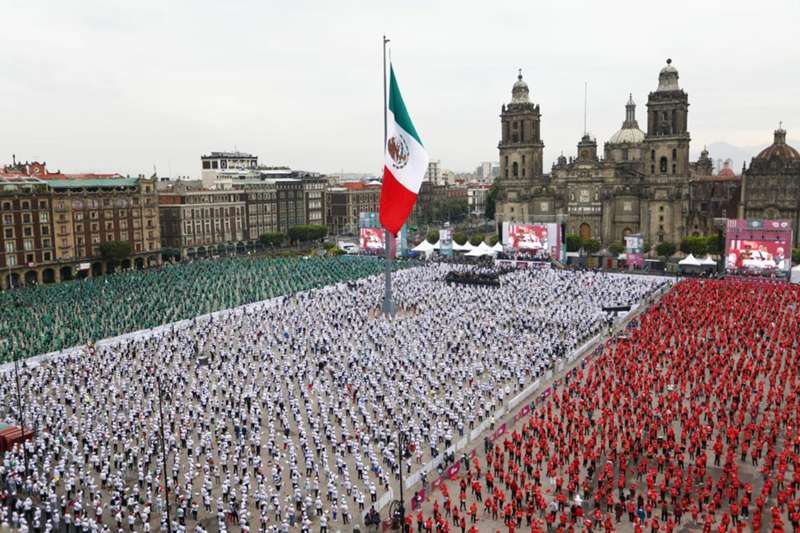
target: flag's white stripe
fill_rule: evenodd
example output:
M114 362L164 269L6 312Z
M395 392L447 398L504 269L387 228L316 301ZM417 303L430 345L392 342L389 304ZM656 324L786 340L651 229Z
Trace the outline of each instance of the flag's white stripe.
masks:
M402 168L395 168L394 162L389 154L388 149L385 150L385 163L387 167L400 184L417 195L428 168L429 157L423 146L411 135L400 127L394 120L394 116L391 110L387 110L387 140L399 135L403 137L407 144L409 149L409 157L406 165Z

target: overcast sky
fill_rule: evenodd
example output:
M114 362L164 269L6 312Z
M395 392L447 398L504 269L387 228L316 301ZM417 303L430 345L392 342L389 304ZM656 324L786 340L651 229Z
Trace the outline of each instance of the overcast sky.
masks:
M799 0L726 1L490 1L480 0L330 1L82 0L78 2L3 0L0 66L4 74L0 89L0 162L10 162L12 152L21 160L46 160L51 170L151 173L155 164L160 175L199 175L201 153L235 148L257 154L261 162L327 172L379 172L382 165L381 33L392 38L392 55L399 83L414 122L431 157L452 170L472 170L481 160L497 160L500 104L508 101L518 68L522 68L534 101L541 105L546 167L562 152L571 156L582 133L584 80L589 82L589 128L601 144L621 126L628 92L633 92L641 128L645 126L644 105L668 56L680 72L680 86L689 93L692 151L721 140L739 146L767 144L781 119L791 138L800 138L800 40L796 37L800 10Z

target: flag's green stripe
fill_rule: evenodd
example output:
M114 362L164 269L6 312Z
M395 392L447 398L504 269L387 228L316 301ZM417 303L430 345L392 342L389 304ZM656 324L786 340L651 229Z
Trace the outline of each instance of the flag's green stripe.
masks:
M390 67L390 83L389 108L394 115L395 121L401 128L415 138L418 143L422 145L421 140L412 122L405 105L394 73L393 67Z

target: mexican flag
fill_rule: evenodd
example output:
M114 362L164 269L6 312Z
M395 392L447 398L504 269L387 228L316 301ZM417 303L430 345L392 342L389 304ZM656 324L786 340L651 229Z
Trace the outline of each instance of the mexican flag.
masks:
M389 100L387 114L387 137L385 149L385 163L380 202L380 224L396 236L411 212L428 167L429 157L412 122L401 95L394 72L390 65Z

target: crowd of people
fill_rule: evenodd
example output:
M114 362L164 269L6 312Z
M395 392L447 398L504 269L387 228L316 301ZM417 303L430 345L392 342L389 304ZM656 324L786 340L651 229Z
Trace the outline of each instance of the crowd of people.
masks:
M21 290L0 292L0 308L4 311L0 324L0 354L0 363L19 358L60 350L88 342L157 326L228 308L379 273L384 264L371 258L345 257L335 258L231 258L201 261L149 270L128 272L53 285L45 285ZM395 262L398 267L406 267L409 263Z
M173 531L328 531L352 527L393 485L401 467L414 472L494 413L499 407L590 336L606 328L610 317L601 306L637 303L661 285L659 280L589 272L519 271L504 275L500 288L448 286L442 278L459 265L431 264L397 272L393 277L398 314L392 321L377 314L384 286L380 275L281 298L106 345L94 345L20 369L22 395L19 412L13 372L0 376L0 421L35 428L35 439L5 455L0 466L0 526L27 531L154 531L166 528L168 508ZM319 284L319 272L298 262L297 288ZM397 431L407 434L411 446L406 465L398 464ZM126 298L116 303L121 317L144 311ZM219 285L234 293L244 289L242 282L227 282L222 274ZM261 283L251 292L255 298L266 290Z
M690 280L679 283L641 318L640 323L606 344L601 352L536 398L531 413L474 456L462 473L427 494L421 508L406 515L406 530L415 532L542 531L611 531L797 532L800 525L800 286L736 280Z

